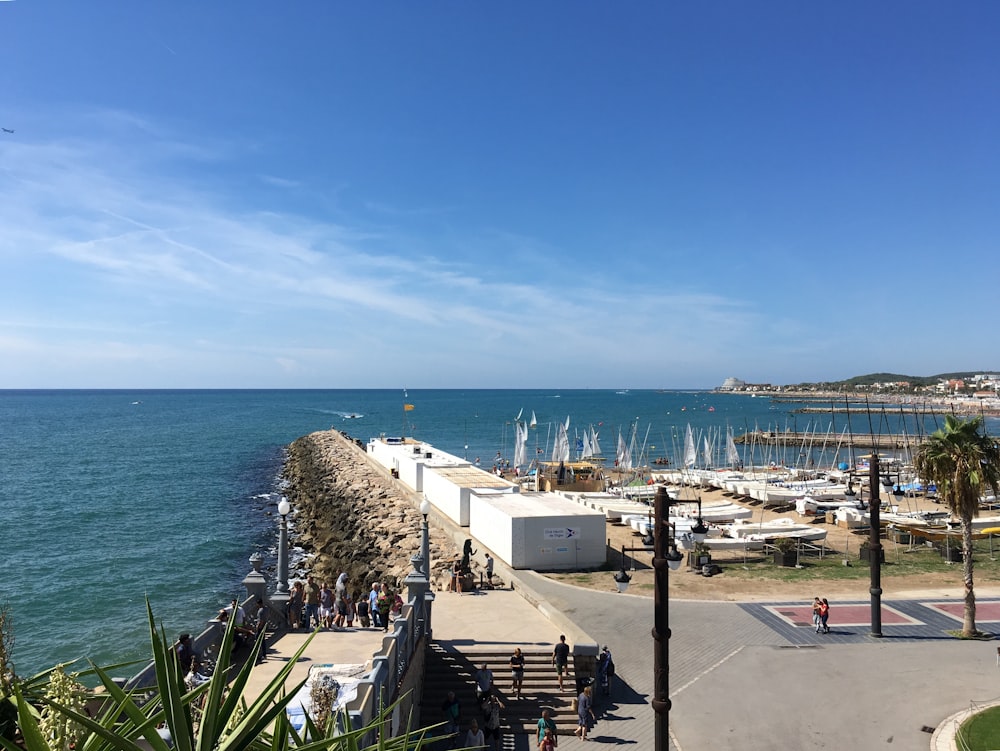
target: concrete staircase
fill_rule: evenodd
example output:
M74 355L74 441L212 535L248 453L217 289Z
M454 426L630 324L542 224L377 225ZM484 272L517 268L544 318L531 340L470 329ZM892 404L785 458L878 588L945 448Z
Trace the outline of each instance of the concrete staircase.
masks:
M502 749L514 748L512 736L534 735L542 710L548 707L561 735L573 734L578 721L570 703L576 695L576 684L572 669L572 657L563 682L566 690L560 693L555 670L551 663L551 651L522 651L525 661L524 678L520 700L513 699L511 673L509 662L514 646L490 650L477 647L459 652L447 650L437 644L432 644L426 649L423 698L420 708L420 725L425 726L443 721L441 707L449 690L454 690L462 708L461 720L463 733L474 716L482 726L483 719L477 700L477 692L474 676L484 662L494 674L495 691L505 706L501 713ZM534 749L536 745L533 740L525 747Z

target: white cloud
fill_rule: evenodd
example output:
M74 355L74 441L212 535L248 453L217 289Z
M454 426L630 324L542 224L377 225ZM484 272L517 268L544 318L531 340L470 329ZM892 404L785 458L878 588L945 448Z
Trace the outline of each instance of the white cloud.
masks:
M75 386L74 373L91 385L101 385L102 371L128 363L129 386L327 385L339 373L342 385L371 385L386 357L406 365L426 385L527 385L540 379L588 385L636 379L656 384L675 380L666 374L677 361L708 363L712 352L751 336L756 320L744 305L712 295L683 292L679 285L616 278L613 267L588 269L560 259L558 249L515 233L473 228L464 242L489 244L495 257L522 259L483 267L467 265L465 257L431 253L437 239L395 227L379 229L367 215L353 225L261 207L237 180L226 195L201 189L203 171L233 158L253 159L231 144L222 149L184 142L163 129L124 112L90 116L99 129L89 142L78 138L2 146L1 190L11 198L0 205L0 255L11 272L1 284L0 319L23 322L8 347L29 354L17 363L0 365L0 387L30 387L57 352L65 364L61 385ZM260 178L275 186L295 188L295 178ZM448 248L458 245L454 223L448 226ZM73 333L81 329L89 332L86 342Z

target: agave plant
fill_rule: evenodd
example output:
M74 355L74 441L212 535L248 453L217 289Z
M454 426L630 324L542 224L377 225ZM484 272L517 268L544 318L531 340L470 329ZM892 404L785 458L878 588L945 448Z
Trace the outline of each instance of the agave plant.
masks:
M0 737L0 746L7 751L68 751L70 733L75 733L72 747L77 751L168 751L172 748L181 751L289 751L318 751L325 748L334 751L407 751L423 748L434 739L427 728L384 739L379 731L386 727L396 704L383 709L370 725L354 729L346 713L330 714L320 723L307 716L302 733L293 729L284 710L306 681L286 685L294 667L311 642L311 636L256 698L243 696L256 662L250 658L238 669L230 664L234 633L234 619L230 620L222 641L217 664L209 681L189 691L163 627L157 630L151 608L147 600L147 612L156 678L156 692L128 691L119 686L103 668L92 666L103 687L105 702L95 718L88 715L65 694L28 697L20 684L13 685L20 741ZM159 728L169 729L172 746L160 735ZM379 738L373 746L364 741L374 733ZM46 719L57 716L62 719L59 723Z

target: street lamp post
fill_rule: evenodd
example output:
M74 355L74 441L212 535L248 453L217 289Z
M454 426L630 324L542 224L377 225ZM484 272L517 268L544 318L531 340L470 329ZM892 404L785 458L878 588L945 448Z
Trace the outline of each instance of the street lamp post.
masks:
M670 634L668 611L669 605L668 572L679 568L683 556L677 550L675 541L671 540L668 550L668 537L669 521L668 517L669 497L664 487L658 486L654 499L654 513L655 517L653 566L654 570L654 625L652 633L654 641L654 690L652 704L655 715L655 751L669 751L669 714L671 703L669 696L669 644ZM699 509L698 524L704 528Z
M290 511L290 504L283 495L277 506L278 513L280 517L278 555L277 584L276 589L277 593L288 593L288 558L287 535L287 517Z
M290 596L288 582L288 529L287 518L292 507L283 495L276 507L280 518L279 529L277 573L277 582L274 594L269 598L271 606L278 612L283 615L287 613L287 607Z
M431 505L425 495L420 505L420 512L423 518L422 526L421 555L423 562L424 572L430 579L429 529L428 522L428 515L431 510Z
M880 480L879 457L877 453L873 451L870 461L870 472L869 476L870 498L869 510L870 522L869 550L871 617L871 635L875 637L882 637L881 622L881 599L882 591L880 582L882 547L880 539L881 532L880 519Z

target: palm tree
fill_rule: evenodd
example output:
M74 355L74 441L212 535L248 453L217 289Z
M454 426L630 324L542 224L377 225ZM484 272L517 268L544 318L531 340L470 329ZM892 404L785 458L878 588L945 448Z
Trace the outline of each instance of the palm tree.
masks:
M973 582L973 552L972 519L978 515L980 498L988 487L996 494L1000 493L1000 448L995 440L986 434L982 417L963 420L953 415L947 415L943 429L936 430L920 447L915 458L915 470L925 482L932 482L937 485L938 493L953 515L960 519L962 532L963 554L964 601L963 638L977 635L975 620L975 598Z

